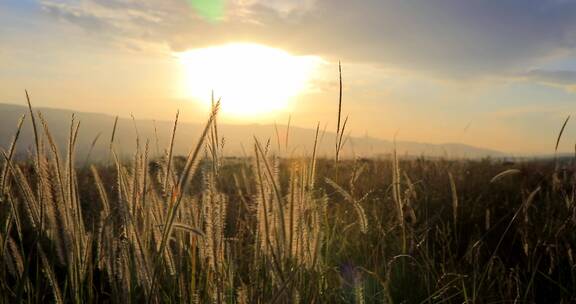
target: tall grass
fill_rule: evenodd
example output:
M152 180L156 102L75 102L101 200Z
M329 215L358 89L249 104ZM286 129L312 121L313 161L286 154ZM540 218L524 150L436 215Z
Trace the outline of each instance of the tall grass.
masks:
M223 157L224 141L216 126L219 102L215 101L200 138L191 139L190 154L185 158L172 155L178 123L177 113L169 145L157 158L149 156L149 142L137 141L137 152L129 159L122 159L114 149L115 121L110 139L110 159L106 163L76 166L75 147L82 130L79 122L72 116L66 150L61 154L42 115L34 112L28 97L30 120L36 133L35 149L28 159L14 160L24 117L19 120L13 142L2 154L0 217L0 298L2 302L113 303L168 302L213 303L425 303L574 302L576 287L574 252L576 216L576 170L565 161L508 164L493 160L400 159L394 152L388 159L372 160L360 159L344 160L339 157L346 120L339 126L335 161L315 158L320 128L318 124L310 158L283 158L279 135L277 151L255 138L251 156L237 161ZM39 117L42 128L35 126Z

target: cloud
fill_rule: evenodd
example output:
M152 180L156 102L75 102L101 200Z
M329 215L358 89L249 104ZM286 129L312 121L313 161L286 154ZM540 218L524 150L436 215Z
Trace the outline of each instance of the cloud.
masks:
M229 1L227 13L217 22L208 22L201 19L184 0L92 0L60 2L41 0L44 8L51 15L79 26L90 32L105 33L112 39L126 39L167 44L175 51L231 41L248 40L284 48L296 53L319 55L334 59L339 58L348 61L374 63L383 66L423 71L453 77L472 77L523 71L528 66L537 66L551 57L571 55L571 50L576 44L576 0L501 0L497 1L475 0L371 0L359 1L337 0L300 0L296 2L283 0L241 0Z
M533 69L523 73L518 73L516 77L512 77L516 79L516 80L530 83L534 83L550 87L559 88L564 90L569 93L576 93L576 70L562 69Z
M106 31L112 32L116 30L111 24L99 16L92 14L85 10L78 9L70 5L67 5L63 3L53 3L50 5L46 5L45 9L47 13L59 19L66 20L82 28L95 33L99 32Z
M576 85L576 71L572 70L548 70L534 69L536 70L531 70L524 74L524 78L528 80L546 84L574 88Z

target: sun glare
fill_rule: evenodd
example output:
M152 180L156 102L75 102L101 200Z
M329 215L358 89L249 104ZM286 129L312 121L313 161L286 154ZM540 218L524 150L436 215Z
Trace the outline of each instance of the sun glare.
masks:
M294 56L285 51L257 44L237 43L186 51L177 55L183 69L183 94L187 97L201 102L206 105L210 104L212 90L216 98L221 97L222 113L242 117L262 115L286 109L292 99L300 93L309 88L309 81L321 59L315 56Z

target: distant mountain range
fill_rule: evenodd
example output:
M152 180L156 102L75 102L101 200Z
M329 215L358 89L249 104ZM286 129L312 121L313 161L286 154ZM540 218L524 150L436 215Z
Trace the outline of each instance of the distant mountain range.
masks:
M278 136L274 125L249 124L245 125L218 124L219 135L224 138L224 153L229 156L253 155L254 136L264 143L269 141L270 147L279 154L296 156L311 155L316 130L296 127L289 128L288 149L285 148L286 126L278 126ZM47 122L51 133L63 153L67 144L72 113L81 123L77 144L77 160L82 161L88 154L93 142L97 137L96 143L91 154L91 159L100 160L107 157L115 117L107 114L86 113L60 109L44 108L34 108L35 112L40 111ZM136 129L142 145L149 139L150 152L153 156L163 152L169 142L174 122L165 121L137 120L135 128L131 118L119 118L114 142L116 150L125 156L134 152L136 147ZM434 144L404 141L398 141L395 146L399 155L458 158L501 157L506 156L502 152L456 143ZM24 106L8 104L0 104L0 147L7 149L14 135L19 117L26 113L26 119L17 148L18 153L26 153L34 149L34 139L28 109ZM341 154L345 157L375 157L389 155L395 147L394 142L370 137L349 137ZM175 154L185 155L196 142L203 128L203 124L182 122L178 125L174 149ZM320 131L318 149L318 156L333 157L335 147L335 133ZM278 138L280 137L281 146L278 150ZM38 129L42 130L41 124Z

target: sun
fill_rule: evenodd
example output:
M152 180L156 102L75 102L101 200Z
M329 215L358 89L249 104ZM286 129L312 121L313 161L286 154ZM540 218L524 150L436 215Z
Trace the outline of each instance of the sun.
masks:
M246 117L259 116L285 110L295 97L310 87L310 81L313 74L322 60L316 56L295 56L283 50L262 45L249 43L233 43L224 45L186 51L177 54L183 73L183 94L206 105L210 105L212 90L217 98L221 98L221 107L224 114L240 117Z

